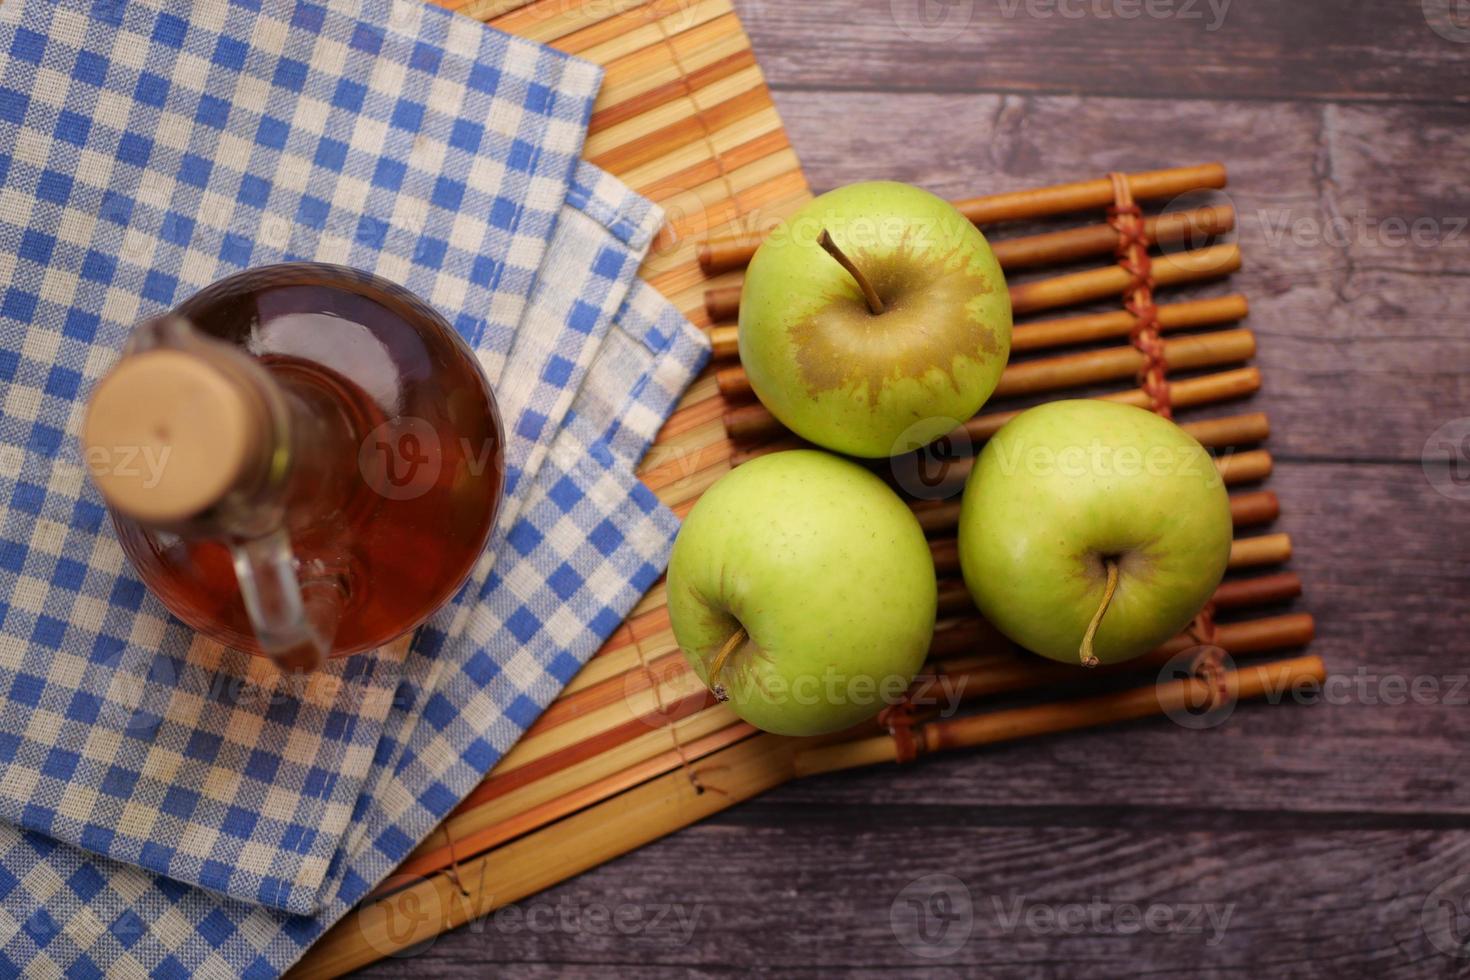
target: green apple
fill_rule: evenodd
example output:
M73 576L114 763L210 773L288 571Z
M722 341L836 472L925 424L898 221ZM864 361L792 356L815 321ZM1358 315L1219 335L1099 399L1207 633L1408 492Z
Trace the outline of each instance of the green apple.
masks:
M968 480L963 497L959 529L959 550L964 578L979 609L990 622L1019 645L1058 661L1115 663L1146 653L1182 630L1211 597L1226 568L1233 536L1228 496L1211 458L1195 439L1172 422L1142 409L1098 400L1066 400L1031 408L1004 426L985 447ZM1083 643L1096 617L1091 645ZM1109 579L1115 573L1115 588L1108 596Z
M933 634L937 587L931 552L917 519L893 490L871 472L849 460L816 450L795 450L756 458L727 474L703 495L685 520L674 545L667 579L667 602L674 635L697 675L743 719L761 729L786 735L812 735L850 727L901 699L925 658Z
M869 459L891 456L924 446L975 414L995 388L1009 354L1012 321L1009 296L1001 269L983 235L949 203L922 189L895 182L879 181L849 185L818 197L767 237L748 266L742 293L738 331L740 356L755 394L784 425L813 444Z

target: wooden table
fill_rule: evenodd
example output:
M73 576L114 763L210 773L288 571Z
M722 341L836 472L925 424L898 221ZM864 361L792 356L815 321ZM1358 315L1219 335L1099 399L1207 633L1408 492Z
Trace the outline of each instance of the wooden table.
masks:
M402 958L374 965L367 976L600 975L621 967L664 976L770 968L782 972L1016 976L1440 976L1470 971L1470 959L1453 959L1442 897L1461 903L1463 935L1469 937L1470 831L1470 445L1470 274L1470 19L1453 20L1454 0L1214 0L932 0L890 0L739 0L738 5L815 190L879 176L916 182L951 198L1125 170L1217 159L1227 162L1247 265L1231 285L1250 296L1267 386L1254 405L1270 412L1276 489L1320 632L1314 646L1339 680L1313 706L1244 704L1224 726L1193 733L1161 720L799 782L621 859ZM890 918L915 896L930 917L928 937L897 939ZM951 931L941 936L940 892L951 898ZM967 896L971 935L956 946Z

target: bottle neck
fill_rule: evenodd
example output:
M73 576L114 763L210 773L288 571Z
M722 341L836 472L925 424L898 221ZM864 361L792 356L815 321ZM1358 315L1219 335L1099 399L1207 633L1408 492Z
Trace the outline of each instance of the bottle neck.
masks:
M309 667L326 657L350 588L347 551L335 537L358 484L353 427L339 398L288 364L266 364L236 346L199 334L180 320L144 325L126 355L95 390L84 426L84 446L95 479L113 509L142 525L186 537L218 540L229 548L241 596L260 648L284 666ZM149 479L116 463L130 453L163 461ZM310 542L303 553L296 549L301 539Z

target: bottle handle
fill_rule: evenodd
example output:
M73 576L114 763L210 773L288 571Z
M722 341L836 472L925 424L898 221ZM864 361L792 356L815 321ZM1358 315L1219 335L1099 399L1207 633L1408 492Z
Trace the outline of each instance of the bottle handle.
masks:
M334 639L345 596L340 577L327 575L299 578L287 531L281 527L260 537L232 540L230 545L235 573L247 613L261 650L284 669L315 670L325 660Z

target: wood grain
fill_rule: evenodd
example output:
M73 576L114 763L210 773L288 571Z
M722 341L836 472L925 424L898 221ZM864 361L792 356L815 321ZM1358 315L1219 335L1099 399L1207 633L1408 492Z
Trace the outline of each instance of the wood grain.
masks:
M1350 3L1181 0L1146 4L1115 0L955 0L939 4L918 0L765 0L740 6L760 59L777 87L829 90L1063 93L1214 99L1237 97L1388 101L1396 98L1466 102L1462 46L1435 33L1431 25L1454 26L1455 6L1374 0ZM952 133L952 121L934 116L935 128Z
M1247 294L1265 387L1248 405L1272 417L1273 489L1307 596L1291 607L1316 614L1315 650L1347 684L1317 705L1242 705L1225 725L1192 733L1161 720L793 783L520 903L522 913L548 908L538 929L488 920L440 937L427 949L368 968L369 976L604 976L617 969L664 977L766 970L782 975L1408 977L1464 975L1464 965L1430 943L1421 912L1435 886L1470 869L1470 666L1470 503L1432 491L1419 461L1426 436L1444 421L1470 415L1470 229L1455 230L1469 211L1470 114L1465 107L1470 50L1432 32L1419 2L1234 2L1217 32L1183 20L1009 17L991 0L948 5L973 9L976 26L955 40L917 39L896 23L924 6L917 1L736 0L796 150L815 189L878 176L917 182L947 197L1028 187L1104 171L1219 158L1230 166L1229 191L1177 204L1234 203L1246 266L1225 284L1186 295ZM1001 929L992 903L1234 902L1232 923L1215 946L1200 936ZM898 942L888 921L895 898L912 879L937 871L961 878L977 903L976 932L952 957L922 959ZM673 904L695 915L695 931L548 926L562 908L650 910ZM737 175L752 227L792 193L753 157ZM685 270L687 236L650 261L656 280L689 310L704 285ZM639 178L661 194L711 197L714 175L695 159ZM665 451L648 461L644 478L687 502L704 481ZM1404 243L1384 223L1429 221L1429 244ZM674 424L689 433L717 431L718 420L692 411ZM1416 702L1399 684L1434 691ZM1199 416L1243 411L1228 403Z

